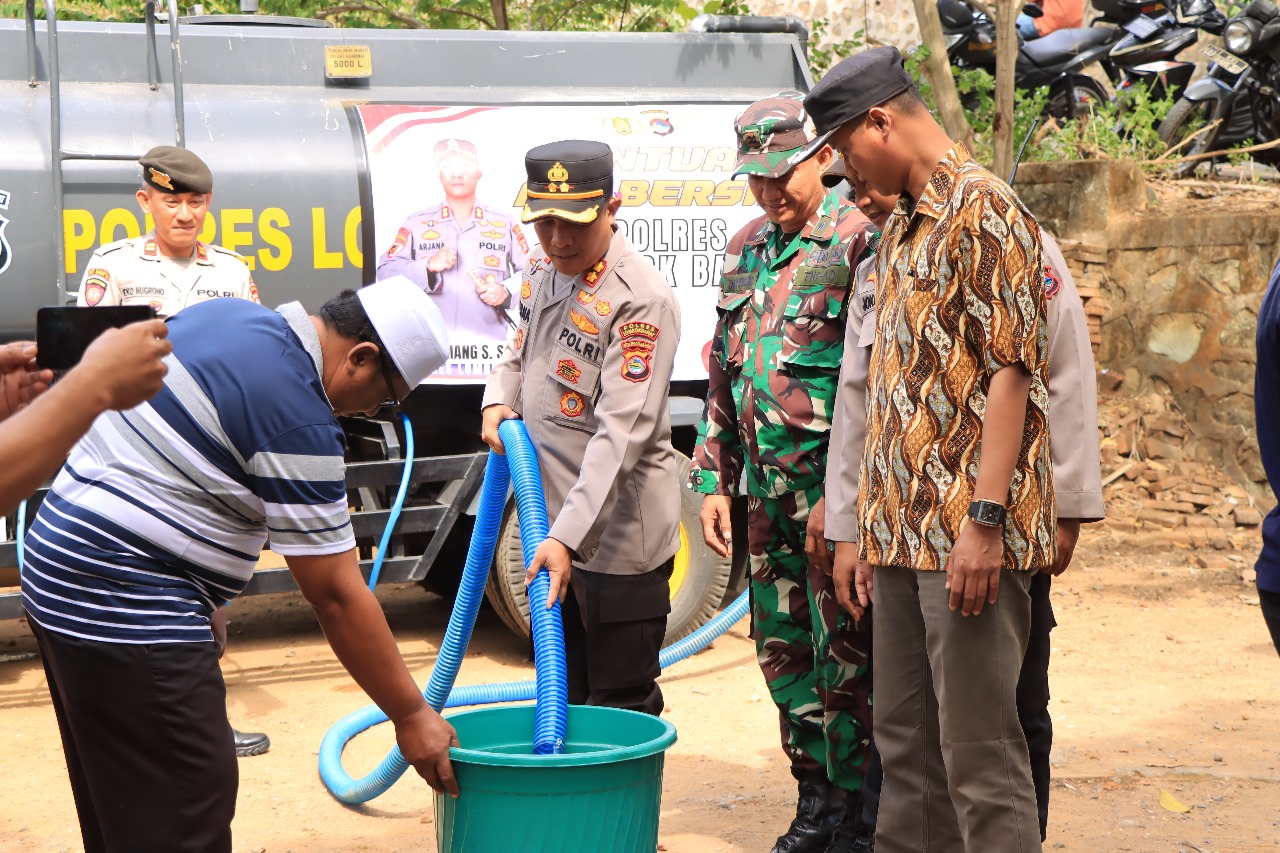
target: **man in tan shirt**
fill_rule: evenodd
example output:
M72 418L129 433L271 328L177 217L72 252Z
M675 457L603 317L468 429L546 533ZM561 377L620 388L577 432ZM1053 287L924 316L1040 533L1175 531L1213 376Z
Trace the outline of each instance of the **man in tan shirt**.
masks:
M496 452L505 452L496 430L503 419L522 417L538 453L550 525L549 537L537 549L525 582L545 565L551 576L550 608L556 596L562 597L570 703L626 708L659 715L663 706L658 658L670 609L668 584L679 543L678 520L680 493L668 411L669 383L680 333L680 309L661 273L630 247L613 222L621 201L612 195L614 159L604 143L571 140L540 146L527 153L528 200L521 221L532 223L546 256L529 262L519 294L519 322L510 351L490 375L483 400L483 438Z
M867 434L858 509L860 556L875 569L858 574L859 591L873 584L874 733L886 776L876 838L881 853L943 849L987 853L1038 853L1041 849L1026 741L1017 722L1015 688L1030 629L1030 577L1056 560L1055 504L1048 446L1045 305L1042 253L1038 225L1009 189L950 139L925 108L896 48L874 48L840 62L808 95L805 107L851 170L885 195L902 194L880 243L876 268L876 332L868 378Z

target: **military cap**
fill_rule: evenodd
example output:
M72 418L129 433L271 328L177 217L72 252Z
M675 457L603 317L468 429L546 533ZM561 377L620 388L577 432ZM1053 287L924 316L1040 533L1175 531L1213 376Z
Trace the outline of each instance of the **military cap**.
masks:
M829 133L914 86L914 80L904 66L904 59L896 47L885 46L870 49L844 59L829 71L804 99L804 104L812 118L819 133Z
M138 162L142 169L142 180L148 185L165 193L211 193L213 188L213 178L210 169L197 155L186 149L167 145L154 147L140 158Z
M528 151L525 157L527 180L526 201L521 218L525 223L549 216L580 224L592 223L609 200L613 190L613 153L608 145L600 142L579 140L565 140L536 147Z
M734 176L743 174L774 178L781 177L796 165L811 156L825 144L828 135L814 138L812 123L805 112L803 94L795 91L786 91L756 102L745 109L735 120L735 131L738 145Z
M434 147L434 154L437 160L450 155L460 155L467 156L473 159L478 159L477 151L473 143L466 140L452 138L440 140Z

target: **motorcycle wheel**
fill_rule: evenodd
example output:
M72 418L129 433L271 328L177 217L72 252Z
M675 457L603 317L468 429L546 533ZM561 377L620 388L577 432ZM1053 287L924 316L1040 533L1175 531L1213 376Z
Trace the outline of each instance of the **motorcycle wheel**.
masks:
M1169 148L1175 147L1212 120L1216 105L1215 101L1192 101L1182 97L1171 109L1158 128L1158 137ZM1201 134L1176 153L1178 157L1204 153L1212 149L1222 125ZM1205 160L1178 163L1172 169L1175 178L1191 177L1200 163Z
M1090 114L1097 105L1107 102L1110 97L1104 86L1091 76L1083 74L1074 74L1067 77L1065 81L1053 86L1046 110L1049 115L1059 122Z

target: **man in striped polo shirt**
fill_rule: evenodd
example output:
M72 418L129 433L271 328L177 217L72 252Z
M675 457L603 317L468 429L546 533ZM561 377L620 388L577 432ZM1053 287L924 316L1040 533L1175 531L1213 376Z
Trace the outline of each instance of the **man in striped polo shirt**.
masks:
M238 772L209 615L244 589L264 545L283 555L344 667L394 723L401 751L431 786L457 794L447 751L457 741L452 728L426 704L400 656L381 610L360 576L344 481L344 440L334 414L375 413L387 400L399 400L448 358L443 320L428 296L406 279L396 278L333 298L312 317L296 302L273 311L245 300L217 300L188 307L167 322L173 348L163 389L147 404L100 417L60 472L28 535L22 589L27 614L38 640L62 737L86 852L135 850L230 851Z

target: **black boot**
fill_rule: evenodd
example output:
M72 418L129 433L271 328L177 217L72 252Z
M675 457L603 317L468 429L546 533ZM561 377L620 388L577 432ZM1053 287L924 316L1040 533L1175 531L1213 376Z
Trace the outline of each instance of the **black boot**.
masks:
M863 805L861 793L852 793L845 791L843 795L844 812L825 853L874 853L874 828L866 826L863 819Z
M788 831L777 839L770 853L824 853L843 814L841 791L824 778L801 779L798 784L799 792L796 815Z
M235 750L237 757L246 757L259 755L267 752L270 747L270 741L267 735L263 733L242 732L233 728Z

